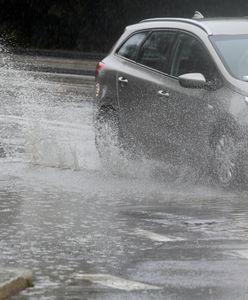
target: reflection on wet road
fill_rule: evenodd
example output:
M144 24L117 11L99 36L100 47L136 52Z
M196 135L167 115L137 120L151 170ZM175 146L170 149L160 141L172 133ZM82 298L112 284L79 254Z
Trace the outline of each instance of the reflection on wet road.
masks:
M0 181L0 265L14 266L19 265L32 269L35 275L35 286L13 299L201 299L245 299L247 294L248 250L248 225L247 192L225 192L209 187L175 181L166 178L166 172L161 176L156 175L156 162L125 162L125 166L118 165L120 176L113 175L101 166L94 144L94 133L92 125L93 108L91 100L92 84L88 83L62 82L51 81L43 78L35 78L26 72L3 68L0 76L1 104L0 109L1 133L0 137L6 156L0 159L1 170Z

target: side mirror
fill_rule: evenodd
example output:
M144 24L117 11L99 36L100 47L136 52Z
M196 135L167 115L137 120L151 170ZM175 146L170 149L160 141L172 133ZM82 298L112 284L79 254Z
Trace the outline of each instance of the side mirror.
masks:
M203 74L199 73L188 73L179 76L179 82L182 87L189 88L204 88L206 84L206 80Z

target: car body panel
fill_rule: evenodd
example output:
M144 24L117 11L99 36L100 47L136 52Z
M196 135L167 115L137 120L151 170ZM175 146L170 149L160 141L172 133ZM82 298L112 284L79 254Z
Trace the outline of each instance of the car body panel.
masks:
M127 85L118 82L118 99L120 107L120 121L122 122L125 133L130 139L135 139L135 142L145 144L150 143L152 139L156 139L154 135L154 131L152 126L154 115L152 107L156 106L156 98L157 92L161 83L161 75L155 72L151 78L150 72L145 68L127 61L123 60L123 67L118 73L117 78L122 77L126 78L128 81Z

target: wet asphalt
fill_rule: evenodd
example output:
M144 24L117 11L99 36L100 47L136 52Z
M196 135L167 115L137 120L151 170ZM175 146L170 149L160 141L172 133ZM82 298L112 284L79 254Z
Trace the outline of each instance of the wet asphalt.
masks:
M248 299L248 211L247 207L248 195L246 191L226 191L186 179L191 176L182 168L180 180L168 178L172 172L161 172L161 163L148 161L126 161L123 166L114 156L111 169L102 166L94 145L94 131L92 125L93 107L92 103L93 83L81 77L55 80L25 72L4 68L0 76L1 105L0 109L1 131L1 140L6 156L0 159L0 264L11 267L21 266L33 270L35 286L12 298L20 300L43 299L223 299Z

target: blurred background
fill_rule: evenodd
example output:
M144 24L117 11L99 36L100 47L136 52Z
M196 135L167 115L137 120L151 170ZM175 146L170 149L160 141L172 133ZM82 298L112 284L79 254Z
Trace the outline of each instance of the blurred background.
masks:
M218 0L117 0L41 0L0 0L0 36L4 43L15 47L37 49L69 50L96 53L106 53L123 31L126 25L138 22L142 19L152 17L165 17L169 16L178 17L192 17L195 10L199 10L206 16L241 16L248 15L248 2L243 0L230 1Z

